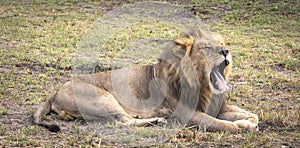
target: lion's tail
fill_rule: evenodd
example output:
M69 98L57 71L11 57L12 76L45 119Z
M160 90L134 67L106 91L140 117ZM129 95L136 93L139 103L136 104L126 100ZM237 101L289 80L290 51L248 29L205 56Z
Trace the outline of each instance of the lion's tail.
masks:
M40 104L33 117L34 119L34 124L38 125L47 129L52 132L58 132L60 131L60 127L59 126L55 124L51 124L43 123L41 122L42 116L47 115L45 114L50 113L52 104L52 100L54 100L56 96L56 94L54 94L50 99L45 102L44 102L41 104Z

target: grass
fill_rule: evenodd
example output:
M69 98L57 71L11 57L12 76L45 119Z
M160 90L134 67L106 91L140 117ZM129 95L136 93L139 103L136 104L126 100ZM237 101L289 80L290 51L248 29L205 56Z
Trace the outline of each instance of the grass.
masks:
M210 29L222 34L228 46L232 51L234 62L234 67L230 85L232 90L229 94L229 102L258 114L260 119L260 132L234 134L224 133L202 133L194 129L184 129L162 144L152 144L159 147L172 146L180 146L185 147L189 146L236 147L279 147L283 146L300 147L300 114L299 110L300 92L300 42L299 33L300 11L299 1L232 1L228 0L216 1L199 1L193 0L184 7L190 9L207 23ZM81 39L98 17L107 11L124 3L120 1L111 2L75 1L0 1L0 80L1 85L0 92L0 142L2 146L13 147L27 147L42 146L49 147L62 145L69 146L96 147L100 142L102 146L119 146L123 143L111 143L101 139L91 131L84 130L86 125L79 122L64 122L54 116L46 117L49 121L62 123L63 132L58 134L52 134L39 127L31 126L31 116L37 105L48 98L64 83L71 78L72 70L72 59ZM129 35L134 38L141 36L151 36L145 32L141 32L147 28L164 29L160 24L142 24L129 29L138 31ZM147 128L138 130L138 134L148 137L152 136L153 132ZM104 57L108 57L104 61L110 61L109 57L115 56L117 51L102 52ZM140 64L146 64L154 61L150 57L144 56L145 60L136 62ZM154 30L158 34L150 34L156 37L167 36L167 40L175 36L162 34ZM126 42L116 43L116 50L121 50ZM122 34L117 38L124 40ZM125 137L124 141L132 140ZM141 53L133 56L140 57ZM123 59L133 57L129 55Z

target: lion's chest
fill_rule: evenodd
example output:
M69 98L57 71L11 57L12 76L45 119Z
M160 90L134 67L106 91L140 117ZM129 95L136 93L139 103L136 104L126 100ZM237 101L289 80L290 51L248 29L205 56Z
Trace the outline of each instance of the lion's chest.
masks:
M206 109L205 113L211 116L216 117L218 116L216 115L218 115L221 108L224 102L224 94L212 94L212 97L209 104Z

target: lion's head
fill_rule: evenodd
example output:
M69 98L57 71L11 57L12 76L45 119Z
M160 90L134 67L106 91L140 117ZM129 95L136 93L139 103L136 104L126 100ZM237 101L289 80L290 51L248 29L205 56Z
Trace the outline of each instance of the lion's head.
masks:
M219 94L229 90L226 81L229 78L232 61L231 56L228 49L225 48L224 42L220 36L216 34L204 32L204 31L198 28L193 28L179 38L170 43L162 52L159 59L159 64L161 71L158 72L166 81L169 87L169 93L174 98L178 97L190 106L193 104L197 104L199 110L204 112L211 97L212 93Z
M196 69L200 73L205 72L207 76L199 79L209 79L209 85L212 92L218 94L229 90L226 81L228 80L231 70L232 62L232 58L230 54L230 50L227 49L224 42L222 38L219 34L206 32L198 28L194 28L189 31L177 39L164 50L160 58L167 62L171 64L171 67L174 67L175 71L182 71L186 78L191 77L191 71L182 70L183 68L188 67L192 67ZM191 59L192 63L187 64L181 61L187 61L187 59Z
M208 76L210 80L210 87L213 93L218 94L229 90L227 83L231 70L232 62L232 58L229 50L225 46L224 40L219 34L213 33L208 33L198 29L193 29L181 38L174 41L178 44L184 45L186 52L187 56L195 54L204 54L205 59L207 60L207 64L206 68Z

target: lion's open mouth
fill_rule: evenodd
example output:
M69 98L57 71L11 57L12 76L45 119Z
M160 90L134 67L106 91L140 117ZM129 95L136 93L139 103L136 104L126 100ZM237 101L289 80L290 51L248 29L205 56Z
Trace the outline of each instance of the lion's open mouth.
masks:
M214 89L219 91L220 92L224 92L229 90L229 88L225 79L224 68L225 70L225 63L223 62L218 66L213 68L211 73L210 74L210 78L212 85Z

